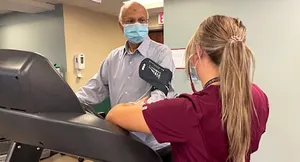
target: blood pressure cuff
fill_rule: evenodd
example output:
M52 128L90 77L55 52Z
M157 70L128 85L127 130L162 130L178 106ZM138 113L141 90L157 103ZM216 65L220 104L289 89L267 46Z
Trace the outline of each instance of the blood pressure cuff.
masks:
M168 93L173 74L172 73L169 69L165 68L164 68L152 60L148 58L145 58L141 63L139 67L139 75L141 79L142 79L153 86L154 89L157 89L161 91L166 95Z

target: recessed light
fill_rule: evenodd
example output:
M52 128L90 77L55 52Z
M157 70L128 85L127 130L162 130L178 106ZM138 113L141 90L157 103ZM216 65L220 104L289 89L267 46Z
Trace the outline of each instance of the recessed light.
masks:
M92 0L93 2L100 3L103 1L101 0Z
M125 4L129 2L134 1L142 4L143 5L147 5L160 2L163 2L165 0L127 0L123 2Z

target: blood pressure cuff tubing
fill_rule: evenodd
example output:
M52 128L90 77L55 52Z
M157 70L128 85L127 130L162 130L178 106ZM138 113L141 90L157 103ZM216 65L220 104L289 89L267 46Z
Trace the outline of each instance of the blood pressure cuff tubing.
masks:
M141 79L142 79L153 86L154 89L157 89L161 91L166 95L168 93L173 74L172 73L169 69L165 68L164 68L152 60L148 58L145 58L141 63L139 67L139 75Z

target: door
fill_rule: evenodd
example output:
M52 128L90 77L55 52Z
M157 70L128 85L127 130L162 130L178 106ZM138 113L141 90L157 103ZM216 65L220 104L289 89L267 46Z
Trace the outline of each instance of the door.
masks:
M152 30L154 31L149 31L149 37L153 40L160 43L164 44L164 39L163 30Z

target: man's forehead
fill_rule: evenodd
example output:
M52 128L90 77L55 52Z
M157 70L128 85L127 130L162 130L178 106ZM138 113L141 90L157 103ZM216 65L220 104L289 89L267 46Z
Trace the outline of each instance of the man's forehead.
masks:
M131 5L133 6L129 6L125 8L124 9L122 15L124 18L133 17L145 17L147 16L147 12L145 8L141 6L137 5Z

